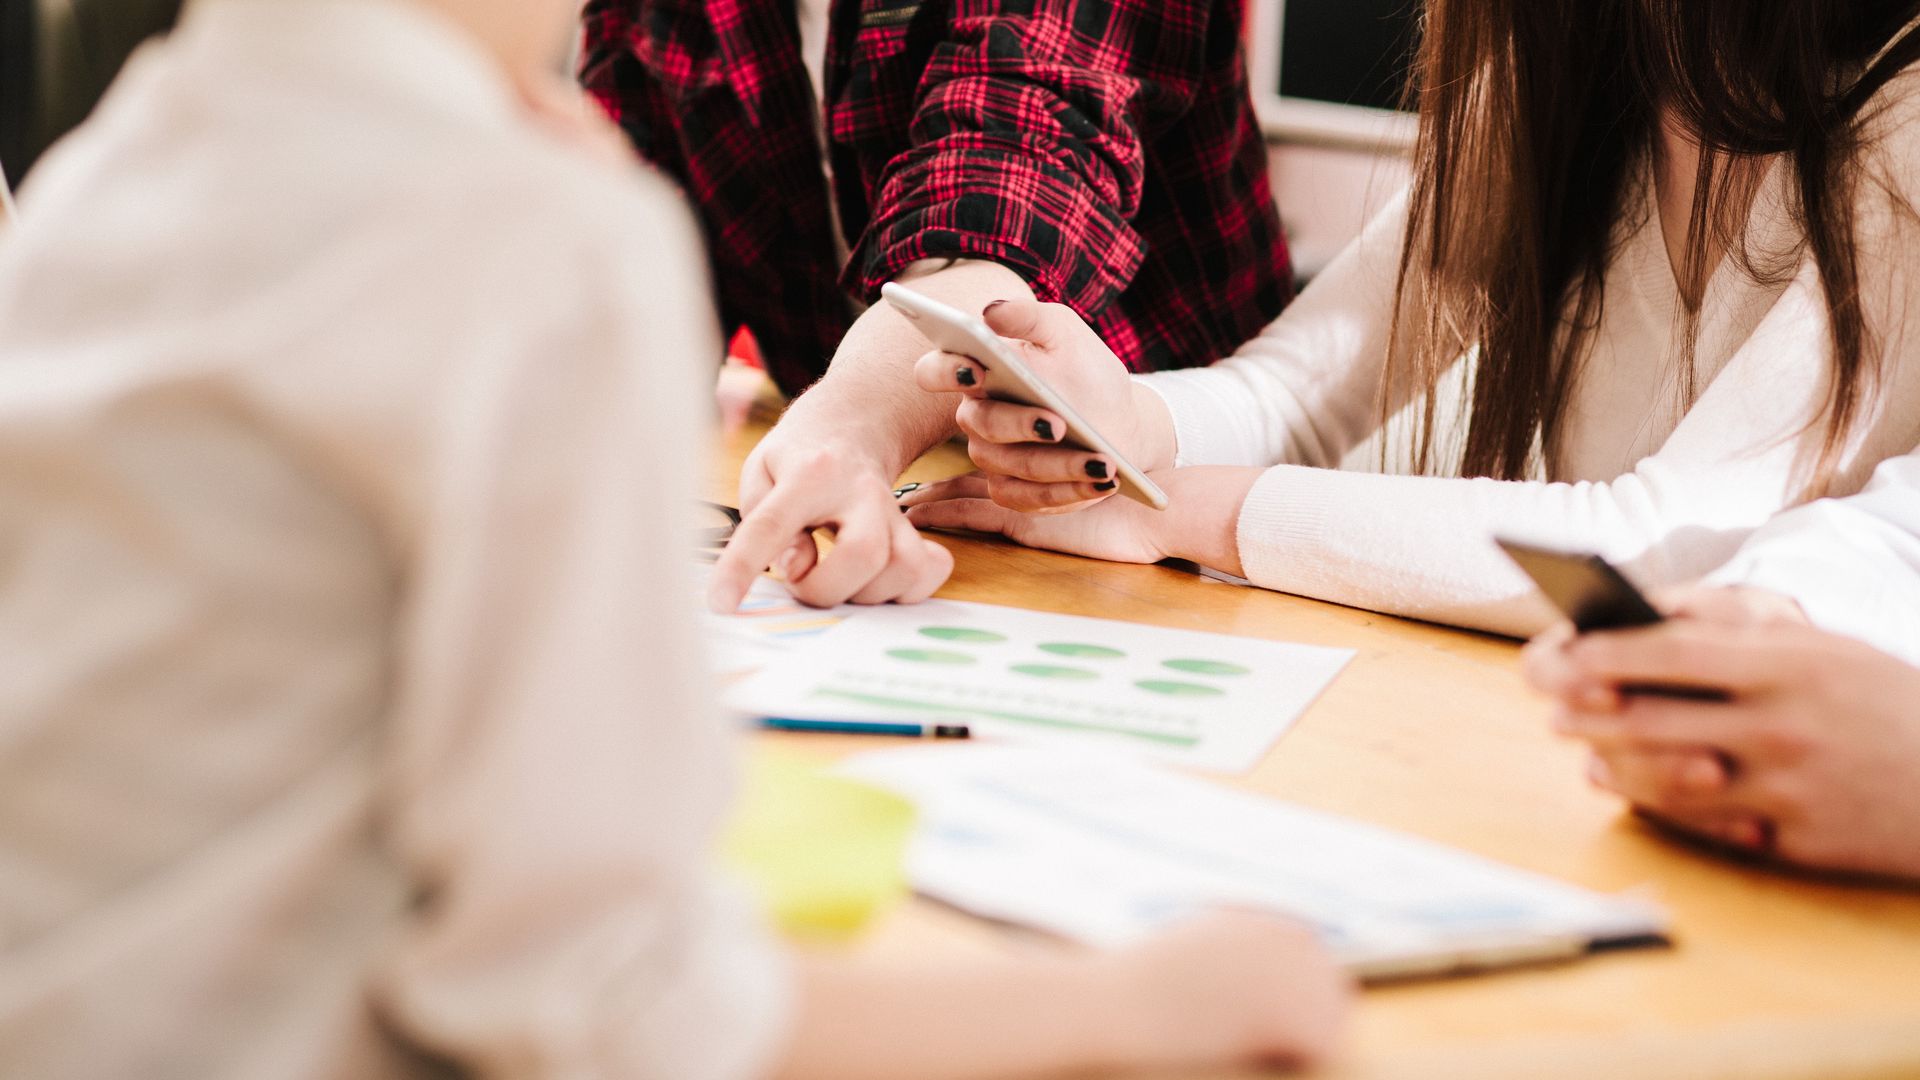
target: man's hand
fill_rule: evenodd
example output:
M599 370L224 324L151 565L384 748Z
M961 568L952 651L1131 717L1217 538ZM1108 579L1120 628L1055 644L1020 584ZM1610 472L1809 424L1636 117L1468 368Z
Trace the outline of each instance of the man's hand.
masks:
M932 350L914 365L917 386L950 402L958 395L955 424L968 440L969 455L985 476L990 499L1004 507L1019 511L1058 512L1082 508L1108 497L1117 488L1115 463L1100 455L1059 445L1067 433L1064 420L1049 410L987 398L980 363L964 356ZM994 304L981 313L990 327L1085 420L1137 468L1149 472L1173 467L1174 437L1170 415L1158 395L1134 382L1126 369L1094 331L1068 307L1026 301Z
M716 565L708 600L715 611L735 611L755 577L769 566L781 572L794 596L807 604L825 607L850 601L858 604L915 603L933 594L952 572L952 556L943 546L922 538L898 508L885 479L860 452L829 443L807 452L781 447L751 456L742 479L742 504L751 507ZM821 557L813 535L817 528L833 530L833 550Z
M1815 631L1779 602L1722 592L1720 596L1693 593L1682 599L1675 618L1653 628L1579 636L1558 630L1529 646L1525 668L1533 685L1559 700L1556 729L1593 747L1592 779L1662 822L1736 848L1810 867L1920 877L1920 671L1856 642ZM1695 688L1725 694L1721 702L1622 692L1635 684Z
M929 344L909 321L883 303L863 313L843 342L825 378L795 402L748 459L739 484L743 521L716 567L708 600L716 611L734 611L756 575L771 567L783 571L796 597L809 604L916 602L933 593L951 572L951 557L942 547L917 536L890 493L896 477L927 449L954 434L953 413L958 397L927 395L913 385L913 363ZM916 266L900 277L918 291L963 309L979 310L996 299L1031 300L1031 291L1014 272L992 263L962 262L948 266ZM822 560L812 537L817 528L834 532L835 548Z

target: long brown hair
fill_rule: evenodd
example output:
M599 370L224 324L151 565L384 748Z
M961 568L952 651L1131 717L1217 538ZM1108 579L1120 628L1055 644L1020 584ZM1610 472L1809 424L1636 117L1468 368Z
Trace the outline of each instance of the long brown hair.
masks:
M1779 154L1790 162L1797 215L1831 314L1832 387L1824 408L1825 432L1810 467L1809 490L1825 487L1838 467L1849 431L1863 413L1877 373L1877 348L1862 313L1853 212L1865 107L1876 91L1920 56L1920 33L1901 33L1920 13L1917 0L1427 0L1412 87L1421 121L1399 284L1399 310L1414 314L1396 339L1387 379L1427 389L1413 454L1422 472L1435 467L1435 386L1457 359L1473 353L1472 393L1461 461L1464 475L1523 480L1536 460L1554 461L1562 418L1590 334L1600 319L1610 247L1639 165L1652 153L1664 105L1703 150L1681 278L1700 273L1716 241L1752 275L1763 273L1744 253L1745 213L1761 172L1752 163ZM1688 317L1688 364L1697 323Z

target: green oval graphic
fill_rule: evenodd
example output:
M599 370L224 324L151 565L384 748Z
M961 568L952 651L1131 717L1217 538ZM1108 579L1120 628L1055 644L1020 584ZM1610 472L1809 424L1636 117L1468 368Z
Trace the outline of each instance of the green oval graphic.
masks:
M925 637L953 643L982 644L998 644L1008 640L1006 636L995 632L970 628L934 626L920 629L919 634Z
M975 657L961 653L947 651L900 648L888 650L886 655L899 660L918 663L954 666L970 665L977 662Z
M1077 680L1081 681L1098 679L1099 675L1095 672L1085 669L1043 664L1020 664L1011 666L1010 671L1038 678L1058 680Z
M1126 654L1120 650L1105 646L1077 643L1048 643L1039 645L1040 650L1053 655L1078 659L1092 659L1107 660L1124 658Z
M1212 676L1244 676L1252 673L1252 669L1242 665L1221 661L1194 659L1174 659L1163 662L1163 667L1188 674Z
M1144 680L1134 683L1138 688L1153 693L1174 697L1207 697L1224 696L1225 691L1217 687L1164 680Z

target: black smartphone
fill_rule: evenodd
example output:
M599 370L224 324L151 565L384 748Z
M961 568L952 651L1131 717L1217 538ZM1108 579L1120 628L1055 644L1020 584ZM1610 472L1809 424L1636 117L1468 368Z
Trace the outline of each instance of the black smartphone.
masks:
M1498 537L1495 542L1533 580L1543 594L1581 633L1649 626L1662 622L1665 617L1611 564L1596 554L1565 552ZM1723 692L1702 687L1636 686L1621 687L1626 692L1708 701L1726 700Z
M1581 633L1653 625L1664 618L1616 568L1599 555L1553 550L1504 538L1496 538L1496 543L1532 579L1544 595Z

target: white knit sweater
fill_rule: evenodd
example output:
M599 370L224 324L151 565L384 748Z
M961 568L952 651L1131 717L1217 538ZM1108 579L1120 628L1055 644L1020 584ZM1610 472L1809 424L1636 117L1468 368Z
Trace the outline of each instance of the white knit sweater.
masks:
M1779 516L1762 528L1734 559L1714 574L1714 584L1743 584L1787 595L1797 600L1811 621L1822 629L1856 638L1912 663L1920 665L1920 452L1884 462L1865 491L1851 498L1821 500Z
M1175 420L1179 465L1271 465L1253 488L1238 519L1238 545L1247 577L1267 588L1413 617L1522 636L1541 630L1553 616L1490 541L1497 533L1606 554L1647 587L1696 579L1727 560L1753 530L1799 498L1808 425L1826 399L1829 375L1828 321L1821 284L1787 210L1791 170L1776 162L1751 213L1750 246L1800 267L1786 285L1758 283L1725 259L1705 289L1691 391L1681 348L1680 300L1647 178L1616 228L1616 254L1606 275L1604 315L1569 405L1564 448L1531 482L1340 472L1342 458L1379 430L1397 267L1407 215L1404 198L1389 208L1260 336L1211 368L1140 377L1166 400ZM1871 126L1867 165L1879 181L1863 184L1858 199L1862 280L1870 324L1881 336L1886 374L1871 417L1856 431L1834 494L1857 492L1878 462L1920 443L1920 335L1905 313L1920 312L1920 228L1896 210L1888 189L1920 206L1920 74L1909 71L1882 93L1886 107Z

